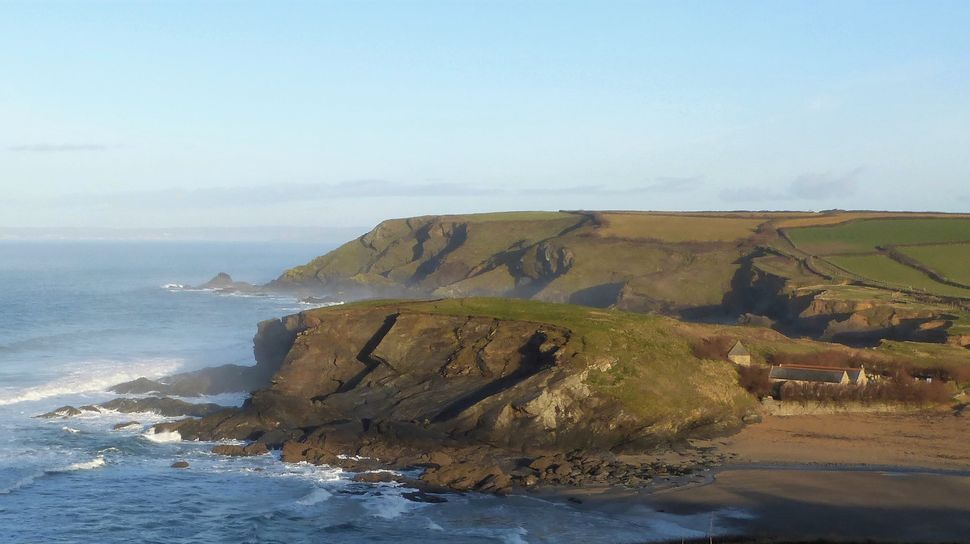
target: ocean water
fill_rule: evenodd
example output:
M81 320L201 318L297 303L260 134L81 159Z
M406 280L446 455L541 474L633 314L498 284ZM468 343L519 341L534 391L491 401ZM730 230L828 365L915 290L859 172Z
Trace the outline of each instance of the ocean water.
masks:
M637 507L610 510L586 508L524 496L451 495L443 504L414 503L401 497L406 490L389 484L359 484L337 469L280 463L276 454L240 459L212 455L210 443L171 441L145 433L148 426L165 419L155 414L84 414L76 418L45 420L31 417L67 404L78 406L112 399L105 387L141 376L152 377L226 363L253 364L251 340L258 321L308 308L294 299L274 296L236 296L172 288L173 284L196 285L225 270L238 280L262 282L331 248L317 245L281 244L139 242L0 242L0 528L0 543L135 542L179 543L300 542L637 542L702 537L710 531L712 515L675 516ZM239 405L244 395L225 395L201 400ZM120 430L111 430L115 423L134 420L139 424ZM191 463L187 470L169 467L177 459Z

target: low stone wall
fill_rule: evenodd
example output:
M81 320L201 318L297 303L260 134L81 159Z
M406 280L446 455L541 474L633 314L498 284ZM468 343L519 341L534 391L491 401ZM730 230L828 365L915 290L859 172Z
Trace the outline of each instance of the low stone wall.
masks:
M822 402L811 402L803 403L796 401L780 401L766 398L762 400L762 406L767 414L777 416L812 415L823 415L845 413L892 413L918 410L918 407L897 404L849 402L844 403Z

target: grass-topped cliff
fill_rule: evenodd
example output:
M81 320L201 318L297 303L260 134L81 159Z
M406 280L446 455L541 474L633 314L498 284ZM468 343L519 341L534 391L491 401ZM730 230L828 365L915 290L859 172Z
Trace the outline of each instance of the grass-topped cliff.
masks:
M796 330L835 340L875 342L887 338L970 344L967 310L970 306L970 289L962 271L970 238L970 218L964 215L869 212L654 213L650 212L516 212L488 214L420 217L385 221L368 233L305 265L289 270L271 284L275 288L333 295L347 300L380 296L431 297L500 296L670 314L691 318L748 313L767 316L783 330Z
M507 490L510 485L535 485L537 477L552 483L623 482L632 474L648 479L658 466L620 467L612 453L644 453L669 444L738 429L746 415L758 412L758 400L743 387L737 368L725 358L728 350L739 339L751 350L755 363L819 356L829 361L864 362L868 368L914 367L965 351L949 345L928 352L907 344L891 344L875 350L859 350L811 340L794 340L764 328L687 323L667 317L524 300L470 298L462 299L369 301L308 311L261 324L255 347L258 354L280 361L277 372L241 407L202 418L158 425L158 431L178 431L184 439L245 439L270 448L281 447L285 461L307 461L360 469L361 457L374 468L433 467L422 478L453 489ZM946 363L964 367L958 355Z
M428 296L507 296L605 307L613 305L632 310L675 309L719 305L739 266L738 260L765 217L743 216L690 216L614 213L523 212L456 216L434 216L386 221L367 234L303 266L287 271L275 284L282 287L303 288L362 296L405 294Z

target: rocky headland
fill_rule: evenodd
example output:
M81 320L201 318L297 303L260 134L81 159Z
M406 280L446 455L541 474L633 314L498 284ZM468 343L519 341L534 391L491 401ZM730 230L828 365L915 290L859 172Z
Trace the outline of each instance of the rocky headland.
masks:
M156 426L156 432L177 432L186 440L245 440L258 449L232 451L235 456L281 448L283 461L325 464L362 472L382 468L423 468L422 487L504 493L515 487L542 485L648 485L656 479L680 478L725 460L712 451L689 448L687 438L733 432L756 410L754 399L739 386L733 364L696 357L690 346L697 332L670 319L563 305L493 299L366 303L308 311L261 325L255 347L260 364L278 364L278 371L241 408ZM666 456L672 448L682 453L674 462Z
M743 340L758 362L782 354L830 353L834 345L810 340L795 340L762 328L692 324L667 318L567 305L500 299L453 299L424 301L376 301L308 311L261 324L254 346L260 363L277 369L265 386L254 393L241 408L156 426L156 432L177 432L187 440L243 440L248 444L221 453L248 455L279 448L283 461L324 464L362 473L382 469L422 469L421 477L405 482L425 492L474 490L499 493L538 486L657 486L703 481L708 470L730 460L732 455L696 441L733 433L749 421L760 421L760 404L740 385L737 368L723 357L734 341ZM876 364L887 354L841 347L848 354Z

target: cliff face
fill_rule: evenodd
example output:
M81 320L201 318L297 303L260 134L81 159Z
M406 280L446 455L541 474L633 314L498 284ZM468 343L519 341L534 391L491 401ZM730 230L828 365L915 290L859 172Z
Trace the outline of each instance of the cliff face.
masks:
M970 317L953 318L951 303L928 302L914 293L905 295L869 285L849 287L847 279L829 276L816 259L794 248L779 230L779 225L800 221L838 220L839 215L796 218L784 213L667 214L620 212L526 212L474 215L421 217L386 221L367 234L307 264L288 271L268 286L275 289L332 296L344 300L376 297L441 297L498 296L666 314L691 319L745 315L749 322L773 323L778 330L848 343L876 345L883 338L936 342L960 342L956 336L970 334L965 323Z
M614 306L632 311L660 310L675 313L683 309L719 307L738 267L737 260L744 250L739 250L763 219L699 217L699 221L723 221L735 230L724 236L716 224L710 232L684 234L664 222L683 219L638 214L564 213L521 213L423 217L386 221L367 234L307 264L287 271L269 286L279 289L340 296L346 300L378 296L439 297L500 296L605 307Z
M430 442L481 444L510 451L568 450L574 448L598 450L643 447L699 433L735 428L752 402L740 387L730 363L699 360L691 354L686 338L676 334L673 320L628 314L597 312L577 307L487 300L365 305L311 311L261 325L256 353L285 354L268 387L255 393L241 411L175 425L184 438L260 439L276 446L287 440L309 440L308 429L326 429L379 434L382 443L423 444ZM529 309L518 316L498 315L490 310L509 305Z
M327 464L358 472L381 468L425 467L424 485L503 492L516 485L614 483L633 486L676 469L652 462L629 465L613 456L621 452L642 453L690 438L730 432L758 408L756 399L741 388L736 368L724 358L728 349L741 339L758 363L816 356L865 362L867 369L890 371L901 366L924 368L945 356L951 369L965 365L964 349L945 345L930 353L906 343L888 344L877 350L859 350L808 340L793 340L765 328L691 324L663 317L576 306L507 299L446 299L430 301L376 301L319 309L261 323L254 344L260 368L277 368L263 388L252 394L242 408L225 410L207 417L157 425L156 431L177 431L185 439L236 439L256 442L237 452L282 448L283 461ZM708 457L692 461L702 467L718 461Z

